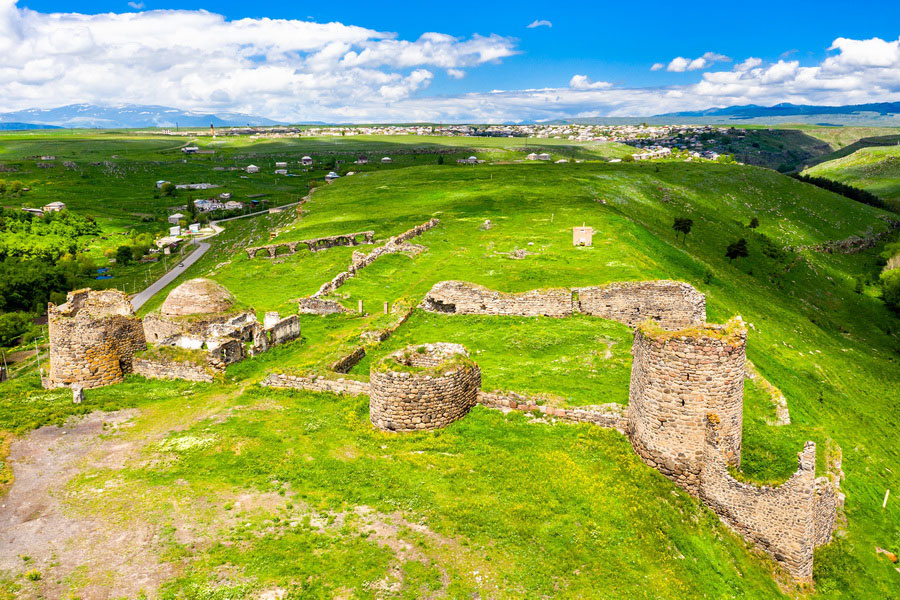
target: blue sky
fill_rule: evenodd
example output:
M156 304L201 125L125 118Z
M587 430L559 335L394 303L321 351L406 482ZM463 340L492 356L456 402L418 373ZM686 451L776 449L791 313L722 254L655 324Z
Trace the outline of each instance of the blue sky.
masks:
M395 120L406 117L460 120L479 117L506 120L575 116L645 114L749 102L764 104L788 101L824 104L900 99L900 2L753 2L735 10L719 2L469 2L357 2L327 3L217 2L114 2L108 1L0 0L0 47L5 27L18 35L21 58L0 51L0 91L11 109L82 102L136 102L141 98L184 108L247 111L274 117L334 120ZM78 84L71 70L81 71L79 77L106 89L96 95ZM115 38L114 29L129 24L130 37ZM199 9L220 15L206 26ZM134 83L135 77L153 86L149 94ZM428 31L445 35L440 39L421 39ZM49 47L37 37L58 41L61 47ZM79 13L76 17L53 17L56 12ZM158 34L160 30L180 32L178 37Z

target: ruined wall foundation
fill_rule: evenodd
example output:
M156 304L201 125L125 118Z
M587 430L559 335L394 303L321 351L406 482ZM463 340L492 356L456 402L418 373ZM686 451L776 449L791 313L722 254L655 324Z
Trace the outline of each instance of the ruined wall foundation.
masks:
M615 320L632 327L646 320L654 321L665 329L677 329L706 322L705 296L686 283L664 280L616 283L593 287L540 289L519 293L503 293L474 284L458 281L442 281L433 286L421 304L422 309L434 312L452 314L564 317L579 313Z

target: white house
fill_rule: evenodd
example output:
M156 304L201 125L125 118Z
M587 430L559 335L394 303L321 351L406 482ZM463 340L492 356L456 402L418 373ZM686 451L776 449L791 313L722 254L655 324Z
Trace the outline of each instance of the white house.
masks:
M287 166L287 162L276 162L275 164L276 168L286 168Z
M226 201L223 207L227 210L237 210L243 208L243 203L238 201Z
M363 165L368 163L368 157L365 155L360 155L356 161L354 162L359 165Z
M198 223L193 223L189 225L189 232L192 233L199 233L200 229L200 224Z
M276 169L274 172L275 174L280 175L287 175L288 173L287 169Z
M227 200L231 199L232 195L232 193L226 192L219 194L219 199L223 200Z
M246 172L250 174L257 173L259 172L259 167L251 164L252 165L248 165L245 169Z
M199 147L195 146L189 146L181 148L181 151L186 154L194 154L198 152L199 151Z
M550 155L546 153L542 153L537 155L537 160L542 160L547 161L551 159Z
M333 171L328 173L325 177L326 182L330 182L340 177L338 174Z
M313 159L309 156L303 156L301 159L301 164L304 166L311 166L313 163Z
M392 159L389 157L384 157L381 159L381 163L384 164L388 164L392 163Z
M568 160L566 159L560 159L556 161L555 160L556 164L561 164L568 163Z
M181 228L178 224L169 228L169 237L176 237L181 235Z
M177 213L170 215L167 219L168 222L173 225L177 225L182 219L185 219L185 215L181 213Z
M529 160L533 161L538 159L538 155L535 153L531 153L526 156L526 160Z
M56 201L43 206L42 209L44 213L51 212L58 212L66 209L66 205L62 202Z

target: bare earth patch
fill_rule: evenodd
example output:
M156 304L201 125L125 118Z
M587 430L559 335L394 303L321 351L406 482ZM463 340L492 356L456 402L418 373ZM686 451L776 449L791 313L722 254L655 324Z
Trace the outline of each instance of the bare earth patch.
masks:
M9 459L16 479L7 494L0 501L0 571L13 576L26 572L37 571L42 575L38 581L26 581L20 593L22 598L60 598L77 589L77 596L84 600L132 597L144 590L150 593L163 581L172 575L170 567L160 563L153 549L157 539L153 528L146 526L122 530L111 527L98 518L68 515L63 502L66 483L86 465L111 467L120 466L132 452L134 443L122 442L115 433L138 413L134 409L110 413L97 412L83 418L70 420L64 427L45 426L12 443Z

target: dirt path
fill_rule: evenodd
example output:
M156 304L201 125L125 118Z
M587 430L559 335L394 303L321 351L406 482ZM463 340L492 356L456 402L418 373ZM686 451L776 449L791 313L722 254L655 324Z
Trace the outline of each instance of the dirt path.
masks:
M78 420L72 420L63 427L45 426L12 444L9 460L16 478L8 493L0 499L0 572L14 577L23 573L35 571L41 575L38 581L16 579L24 585L19 592L21 598L67 598L70 590L77 588L77 596L83 600L105 600L124 596L135 597L142 591L152 593L160 583L172 575L170 567L160 563L154 551L156 533L149 527L116 529L98 519L70 514L65 509L66 484L86 465L119 468L134 449L134 443L124 442L116 435L138 412L127 410L110 413L97 412Z

